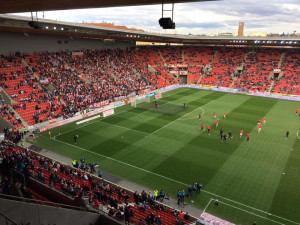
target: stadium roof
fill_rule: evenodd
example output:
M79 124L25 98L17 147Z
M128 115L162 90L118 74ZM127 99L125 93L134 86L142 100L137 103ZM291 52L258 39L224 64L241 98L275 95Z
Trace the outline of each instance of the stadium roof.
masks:
M56 35L70 37L108 39L132 41L170 43L192 44L197 45L222 45L245 46L262 46L295 47L300 48L300 37L250 37L216 36L185 35L159 34L137 31L89 25L77 23L65 22L43 19L38 19L38 29L35 29L27 23L32 19L28 17L10 15L0 15L0 32L12 32L28 34L33 34Z
M17 0L0 0L0 13L5 13L28 12L57 10L75 9L90 8L115 7L124 6L150 5L155 4L161 4L163 0L73 0L69 1L63 0L53 0L49 1L33 0L27 0L23 1ZM194 2L211 1L215 0L164 0L164 3L173 3L171 2L177 3Z

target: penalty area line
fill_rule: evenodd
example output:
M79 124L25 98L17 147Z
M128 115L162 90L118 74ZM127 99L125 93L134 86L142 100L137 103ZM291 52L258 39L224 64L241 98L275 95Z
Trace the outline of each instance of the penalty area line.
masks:
M102 120L108 117L103 117L99 119L90 123L85 124L72 129L62 133L60 133L54 136L54 138L55 138L62 135L73 131L93 124L99 122L99 121L104 122L100 120ZM111 117L112 117L119 114L124 113L126 112L131 113L138 115L140 115L146 112L148 112L153 110L157 107L152 107L154 108L151 108L141 113L129 112L130 108L126 110L121 111L110 116ZM174 93L172 94L171 94L165 97L166 98L173 95L177 94L178 93ZM166 103L159 105L162 106L168 104L168 102ZM181 93L186 91L180 91L182 92L178 92ZM102 112L98 113L101 114L101 113ZM149 134L148 132L147 134Z
M285 225L284 223L281 223L272 219L256 214L240 208L235 206L233 206L227 203L220 201L219 202L221 203L228 206L236 209L247 213L253 215L254 215L261 218L271 221L278 224ZM271 215L270 213L269 215Z
M52 140L68 145L75 148L80 149L83 151L88 152L92 154L97 155L106 159L117 162L124 165L131 167L150 174L163 178L182 185L187 186L189 185L182 182L173 179L162 175L133 165L104 155L97 153L81 147L56 139L50 138ZM245 207L274 217L290 222L294 224L300 225L300 223L272 214L268 212L266 212L244 204L227 198L216 194L205 190L200 190L203 192L217 197L234 203Z

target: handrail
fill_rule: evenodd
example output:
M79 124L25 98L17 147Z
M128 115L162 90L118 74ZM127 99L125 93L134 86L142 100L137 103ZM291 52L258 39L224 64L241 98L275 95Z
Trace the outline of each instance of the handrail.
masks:
M7 224L7 220L14 225L19 225L13 221L8 217L2 213L0 211L0 215L4 217L6 221L6 225Z

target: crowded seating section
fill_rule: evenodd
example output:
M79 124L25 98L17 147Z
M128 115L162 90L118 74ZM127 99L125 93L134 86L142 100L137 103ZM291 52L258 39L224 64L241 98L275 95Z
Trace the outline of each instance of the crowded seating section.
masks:
M135 50L84 50L81 55L74 55L70 52L65 51L55 52L38 52L31 54L24 54L18 53L0 56L0 86L11 99L11 103L1 102L0 116L19 129L25 126L22 119L29 125L31 125L63 116L71 116L75 113L86 109L93 103L97 103L105 100L114 101L145 89L152 90L167 86L181 83L180 73L171 73L170 70L178 70L179 65L187 70L187 83L240 89L255 92L270 92L295 95L300 95L299 79L300 75L299 59L300 54L297 50L265 49L255 49L224 47L139 47ZM282 75L275 80L272 75L272 71L281 67ZM238 68L243 68L239 72Z

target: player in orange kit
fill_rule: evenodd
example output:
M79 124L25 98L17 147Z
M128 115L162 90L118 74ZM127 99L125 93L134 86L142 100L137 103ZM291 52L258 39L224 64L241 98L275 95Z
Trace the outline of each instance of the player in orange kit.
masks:
M260 132L262 128L262 125L258 125L258 132Z
M240 133L240 138L241 138L243 134L243 130L241 130Z
M250 134L248 132L247 137L247 141L250 141Z

